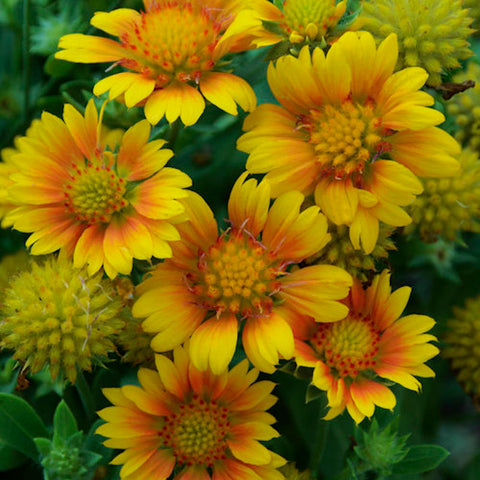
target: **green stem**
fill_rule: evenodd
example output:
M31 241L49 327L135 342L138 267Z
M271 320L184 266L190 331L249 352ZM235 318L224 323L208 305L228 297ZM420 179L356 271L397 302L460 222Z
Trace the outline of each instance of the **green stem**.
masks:
M178 117L170 127L169 139L168 140L169 146L172 150L174 147L179 134L181 126L181 121Z
M75 386L80 397L82 404L87 415L88 420L91 421L95 418L95 405L93 397L90 389L88 384L82 371L78 369L77 374L77 378L75 384Z
M312 453L309 466L311 470L317 474L319 470L326 445L329 431L329 423L323 419L323 415L319 408L319 413L317 423L317 434L315 442L313 446Z
M24 0L23 7L23 28L22 33L23 55L22 54L23 62L23 82L24 86L23 109L23 119L26 125L29 119L30 105L30 89L31 75L30 52L30 16L31 4L30 0Z

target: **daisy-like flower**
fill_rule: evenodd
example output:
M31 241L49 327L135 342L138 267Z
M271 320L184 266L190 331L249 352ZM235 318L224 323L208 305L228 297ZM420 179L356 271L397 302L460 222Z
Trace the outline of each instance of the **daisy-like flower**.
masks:
M295 359L299 366L314 367L312 381L313 385L327 392L329 410L325 418L331 419L342 413L346 408L356 424L373 415L375 406L391 409L396 405L396 398L384 381L395 382L411 390L419 391L421 384L415 377L434 377L434 372L423 363L434 357L440 350L429 342L437 338L427 333L435 323L432 318L422 315L410 315L399 318L407 303L411 289L405 286L391 293L389 272L385 271L375 277L371 286L364 290L360 281L355 280L346 304L350 310L349 315L341 321L329 324L316 322L306 317L303 322L296 321L293 325L296 341Z
M33 233L26 242L32 254L38 255L50 253L60 249L73 256L75 267L81 267L87 262L90 276L102 267L112 279L118 273L129 274L132 268L132 259L166 258L172 254L167 241L178 240L178 233L172 223L185 209L178 199L187 195L184 187L191 186L191 178L178 170L164 166L173 154L172 150L162 149L165 140L148 141L150 126L146 120L139 122L124 133L117 148L108 148L101 133L102 122L91 99L83 117L72 105L65 105L63 120L44 112L40 120L36 121L25 137L18 140L18 152L8 159L18 170L11 178L13 184L9 186L8 195L18 207L8 213L6 221L19 231Z
M305 43L320 43L326 39L335 36L333 31L340 19L345 13L347 2L343 0L339 2L332 0L284 0L282 9L267 1L261 0L251 4L248 8L240 13L234 21L235 28L239 31L241 27L249 31L253 37L252 42L258 47L276 44L283 41L290 45L301 45Z
M66 35L60 39L59 46L63 50L55 54L57 58L74 62L89 63L114 62L128 71L109 76L96 84L93 91L97 96L108 91L110 98L121 97L127 106L144 105L146 118L154 125L165 115L170 123L180 117L185 126L195 124L205 107L204 98L223 110L233 115L237 115L237 104L247 111L252 111L256 104L255 94L246 81L232 74L218 71L219 63L226 54L245 50L249 44L247 32L228 33L228 28L237 13L247 2L240 0L144 0L145 13L123 8L107 12L97 12L91 21L92 25L111 35L118 37L118 41L103 37L75 34Z
M395 34L390 36L377 49L373 37L367 32L346 32L331 48L326 56L317 48L311 56L307 46L302 49L298 58L285 56L269 66L268 79L271 89L281 105L263 104L247 117L243 129L247 131L238 141L238 148L250 154L246 169L251 173L267 173L266 178L272 183L272 195L277 196L288 190L297 189L306 194L314 193L316 203L330 220L337 225L349 225L351 242L357 250L362 246L366 253L372 252L377 241L380 221L393 226L405 226L412 220L402 207L411 203L422 190L418 176L444 177L454 175L460 166L453 156L459 154L459 145L450 135L435 126L445 119L440 112L426 107L434 103L432 96L420 90L429 75L421 68L413 67L393 73L397 58L397 42Z
M346 297L352 281L350 274L337 267L328 265L317 265L294 270L287 267L319 251L329 240L326 219L315 205L299 212L304 198L297 190L281 195L270 208L270 186L265 180L259 184L253 179L246 180L246 172L237 181L232 190L228 206L231 228L219 235L213 214L202 198L192 192L183 201L189 221L177 226L182 240L172 243L173 257L158 266L139 288L139 298L133 308L134 316L147 318L143 323L144 331L157 333L152 342L152 348L158 352L168 351L184 342L192 335L189 348L193 364L202 371L208 368L217 374L225 370L233 356L237 342L239 319L243 328L242 337L244 350L251 362L262 371L272 373L280 357L291 358L294 347L292 331L283 316L284 305L288 305L295 315L311 315L321 322L335 321L344 318L348 312L347 307L337 301Z
M271 392L275 384L269 381L255 382L259 371L248 369L248 362L244 360L229 371L216 376L209 371L200 372L191 362L185 349L178 347L173 354L173 362L163 355L156 355L156 371L141 368L138 373L139 386L127 385L120 388L103 389L104 395L115 405L101 410L98 415L108 422L99 427L96 433L110 438L103 443L108 447L125 450L113 459L112 464L123 464L119 474L122 480L164 480L173 475L173 480L259 480L281 480L285 477L276 469L286 462L259 442L279 436L271 426L276 419L265 411L277 401Z

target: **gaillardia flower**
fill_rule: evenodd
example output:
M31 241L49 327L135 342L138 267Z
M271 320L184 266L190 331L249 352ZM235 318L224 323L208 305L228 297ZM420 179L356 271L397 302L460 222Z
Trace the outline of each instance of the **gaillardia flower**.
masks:
M423 241L432 242L437 240L439 236L451 241L458 240L458 234L462 231L480 232L480 224L478 220L480 216L480 162L478 153L468 149L464 149L459 157L461 168L460 172L452 178L438 179L428 179L424 185L425 189L422 195L418 196L412 204L409 209L413 222L405 228L405 234L417 230Z
M447 322L447 332L443 338L447 344L441 354L450 360L452 369L455 373L458 381L463 387L466 393L470 395L478 403L480 399L480 358L478 347L480 336L480 319L478 314L480 307L480 296L467 299L463 308L458 307L454 307L453 311L454 317Z
M162 149L165 140L148 141L150 126L145 119L124 132L118 148L108 148L101 133L101 120L91 99L83 117L72 105L65 105L63 120L46 112L18 142L18 152L9 158L19 171L10 177L14 182L8 189L8 195L18 207L7 215L6 221L19 231L33 233L26 242L33 255L46 254L61 249L74 258L75 267L80 267L87 263L90 276L103 266L108 276L114 278L118 273L129 274L132 268L132 259L166 258L172 254L167 241L178 239L178 233L171 221L185 210L178 199L188 194L183 188L191 185L191 178L178 170L164 166L173 154L172 150Z
M450 69L460 68L460 61L472 56L473 52L469 47L468 37L475 31L470 27L473 21L468 8L464 8L464 0L424 0L420 3L416 0L363 0L361 13L355 24L357 28L371 32L379 43L393 32L398 35L399 47L399 55L397 68L418 66L424 68L429 74L427 84L434 86L441 84L443 74Z
M145 13L123 8L107 12L97 12L91 21L92 25L111 35L118 37L118 41L103 37L78 34L66 35L60 39L59 46L63 50L55 54L57 58L74 62L89 63L113 62L128 71L109 76L96 84L93 91L97 96L109 90L110 98L122 97L127 107L144 104L146 118L154 125L165 115L170 123L180 117L185 126L195 124L205 107L204 98L223 110L233 115L237 115L237 104L247 111L252 111L256 104L255 94L246 81L232 74L218 71L219 62L226 54L248 49L247 32L229 33L228 28L238 11L250 2L235 0L144 0Z
M245 119L244 128L247 132L238 141L238 149L248 153L247 170L251 173L264 173L271 184L273 197L295 188L306 194L314 192L316 204L335 225L349 225L351 242L357 250L361 244L366 253L372 252L377 240L380 221L393 226L405 226L412 221L402 207L411 203L423 188L417 176L445 177L453 175L458 169L458 162L451 156L459 153L459 146L451 136L435 126L445 119L440 112L426 107L433 104L433 98L420 90L428 75L423 69L412 67L393 73L397 58L397 42L395 34L390 36L377 49L373 37L367 32L346 32L331 48L326 56L318 47L311 55L307 47L302 49L298 58L286 55L268 67L268 80L272 91L281 105L263 104Z
M329 411L325 418L331 419L342 413L345 407L357 424L365 417L373 416L375 405L392 410L396 403L395 397L385 382L395 382L414 391L420 390L420 383L414 376L432 377L435 373L423 363L438 354L438 348L428 342L437 340L434 336L426 333L436 323L429 316L411 315L399 318L407 303L411 289L405 286L391 293L388 271L375 277L371 286L364 290L360 281L355 280L346 304L350 310L349 315L343 320L333 323L319 323L307 318L302 322L292 323L296 340L295 359L299 366L313 367L312 384L327 392Z
M327 265L318 265L295 269L288 267L319 251L328 242L327 221L316 205L299 212L304 198L298 191L292 191L280 196L270 208L270 187L267 181L246 180L246 172L237 181L232 190L228 206L231 227L219 235L213 214L202 198L192 192L183 200L189 220L177 226L182 240L172 243L173 257L158 265L139 288L139 298L132 309L136 317L148 317L143 323L144 331L157 333L152 342L152 348L158 352L168 351L187 340L192 334L189 349L193 364L200 370L211 369L216 375L225 370L232 358L237 344L239 320L243 328L242 334L243 346L250 361L262 371L272 373L280 358L289 358L293 355L294 344L292 332L283 315L285 305L296 315L311 315L321 322L337 321L345 317L349 311L346 306L337 301L347 296L352 280L349 274L338 267Z
M108 423L99 427L96 433L110 438L104 442L107 447L126 450L112 460L112 464L123 464L120 473L121 480L164 480L168 478L175 480L241 480L283 480L283 475L276 469L286 462L260 443L279 436L271 426L276 419L265 411L277 401L271 392L275 384L269 381L255 382L259 371L248 369L248 362L244 360L229 371L214 376L209 370L201 372L191 363L186 351L180 346L173 352L173 362L163 355L156 355L157 371L141 368L138 373L139 386L127 385L120 388L103 389L104 395L115 405L101 410L98 415Z
M15 275L10 281L10 286L4 291L2 311L0 319L0 347L13 351L13 358L22 362L23 368L34 373L49 365L51 377L56 378L60 373L74 383L76 379L78 369L91 371L92 362L105 360L110 352L116 351L113 340L123 326L123 320L119 317L123 307L110 280L102 278L101 272L89 277L85 266L82 270L74 268L71 261L61 254L59 257L51 256L40 262L31 261L31 267Z
M335 36L333 32L338 22L345 12L347 4L346 0L339 1L333 0L283 0L282 9L267 1L261 0L251 4L248 8L240 13L234 21L235 27L239 29L242 25L253 37L252 41L257 47L261 47L278 43L284 41L291 45L301 45L305 43L319 44Z

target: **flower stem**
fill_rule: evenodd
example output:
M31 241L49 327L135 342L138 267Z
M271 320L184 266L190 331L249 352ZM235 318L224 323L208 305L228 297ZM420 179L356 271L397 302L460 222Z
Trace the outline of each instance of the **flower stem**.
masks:
M313 446L312 453L310 459L310 463L309 467L313 472L318 473L320 467L328 436L329 428L329 423L323 419L323 415L319 408L319 414L317 424L317 433L315 442Z
M30 20L31 0L24 0L23 5L23 27L22 34L23 54L22 58L23 68L23 85L24 89L23 104L23 120L26 125L29 119L30 105L30 89L31 75L30 52Z
M88 420L91 421L95 418L95 405L93 397L88 384L82 371L78 369L77 374L77 378L75 384L75 386L80 397L82 404L87 415Z

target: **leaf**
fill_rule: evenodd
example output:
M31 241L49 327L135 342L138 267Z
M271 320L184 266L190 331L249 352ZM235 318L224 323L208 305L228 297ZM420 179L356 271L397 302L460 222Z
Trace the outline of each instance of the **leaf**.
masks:
M445 448L437 445L413 445L403 460L393 466L392 471L393 474L417 474L432 470L445 460L449 453Z
M3 441L0 441L0 472L10 470L19 466L27 460L25 456L16 450L7 445L5 445Z
M78 432L78 427L75 418L70 409L63 399L58 405L55 412L54 417L54 430L53 441L56 446L59 440L65 441L73 435Z
M11 394L0 393L0 438L7 445L21 452L35 461L38 461L38 453L33 439L37 437L48 437L48 431L40 418L34 410L26 401L19 397Z
M40 437L34 439L35 444L41 456L43 457L47 456L50 452L52 448L52 441L47 438Z

